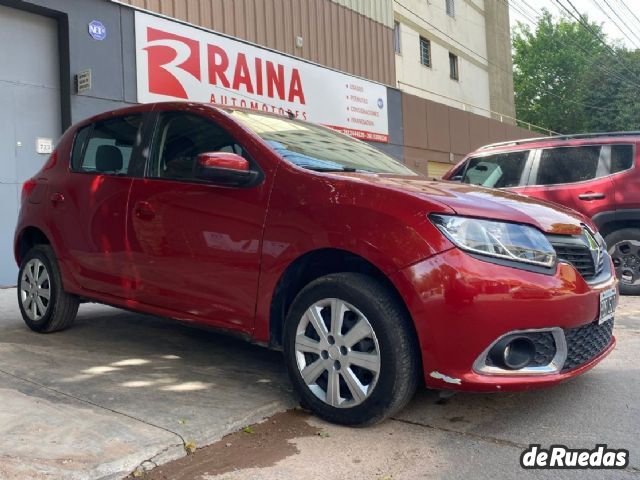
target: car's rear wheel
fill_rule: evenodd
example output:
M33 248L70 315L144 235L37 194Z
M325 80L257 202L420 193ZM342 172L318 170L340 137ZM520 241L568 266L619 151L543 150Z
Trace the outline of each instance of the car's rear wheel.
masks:
M609 253L612 258L619 283L620 293L624 295L640 295L640 229L627 228L615 231L607 235L605 239Z
M305 287L294 300L286 319L284 345L286 361L292 381L304 404L322 418L332 422L348 425L364 425L376 423L400 410L411 398L416 388L419 377L419 351L410 319L396 299L380 282L366 275L351 273L339 273L321 277Z
M52 248L46 245L38 245L29 250L22 260L18 278L18 302L23 319L29 328L35 331L43 333L50 333L68 328L76 318L79 302L76 296L67 293L63 290L60 273Z

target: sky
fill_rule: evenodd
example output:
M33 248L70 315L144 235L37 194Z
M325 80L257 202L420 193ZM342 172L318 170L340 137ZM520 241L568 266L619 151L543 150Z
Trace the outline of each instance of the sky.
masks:
M640 22L621 6L621 1L625 3L640 20L640 0L606 0L571 0L574 6L583 13L587 14L590 19L603 24L603 29L610 40L617 40L629 49L640 48ZM536 12L540 12L543 8L547 8L553 15L559 15L560 9L555 1L551 0L509 0L511 25L515 26L518 21L531 24L530 20L524 17L518 10L524 11L531 20L534 16L533 11L525 5L532 7ZM624 29L624 24L607 8L607 3L617 11L627 25L635 31L632 33L625 29L627 36L623 35L616 24ZM598 8L597 4L601 5L613 20L613 22ZM561 0L567 7L571 8L566 0Z

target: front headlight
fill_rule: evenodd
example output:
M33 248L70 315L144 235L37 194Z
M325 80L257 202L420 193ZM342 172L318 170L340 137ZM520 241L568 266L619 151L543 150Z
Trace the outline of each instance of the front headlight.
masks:
M432 214L429 218L445 236L461 249L476 254L550 268L554 266L556 259L555 250L545 236L538 230L530 226L519 224L448 215Z

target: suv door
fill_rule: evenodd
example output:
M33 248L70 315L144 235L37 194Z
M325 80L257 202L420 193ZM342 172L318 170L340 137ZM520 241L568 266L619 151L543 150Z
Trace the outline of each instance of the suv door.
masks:
M524 190L526 195L554 202L576 210L591 218L599 212L615 209L615 197L614 186L610 176L610 146L596 145L583 145L539 149L535 158L530 178L530 185Z
M55 180L50 188L52 205L50 209L54 234L69 262L72 274L83 288L123 298L130 297L128 282L132 275L125 235L127 200L134 172L139 169L143 114L131 114L98 122L81 128L76 134L71 155L69 173Z
M266 215L270 178L253 187L241 188L226 187L194 178L196 155L207 152L234 152L249 159L253 169L259 169L256 163L228 132L208 118L188 112L159 112L145 178L135 179L132 186L129 205L128 236L137 276L135 299L145 304L175 311L177 316L184 312L202 318L205 322L249 331L253 324L258 283L262 234Z

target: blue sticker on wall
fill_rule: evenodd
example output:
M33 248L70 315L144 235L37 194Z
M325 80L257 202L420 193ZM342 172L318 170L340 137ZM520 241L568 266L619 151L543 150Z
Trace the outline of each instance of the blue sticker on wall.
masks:
M89 35L96 40L100 41L104 40L107 36L107 31L105 25L101 22L97 20L94 20L89 23L88 28Z
M382 98L379 98L377 102L377 104L380 110L381 109L384 107L384 102Z

